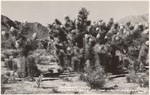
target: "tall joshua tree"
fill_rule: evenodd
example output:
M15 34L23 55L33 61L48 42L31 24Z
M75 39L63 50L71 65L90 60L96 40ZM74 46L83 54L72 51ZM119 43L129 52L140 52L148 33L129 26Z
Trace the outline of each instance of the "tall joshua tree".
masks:
M77 29L81 32L85 31L87 27L87 21L89 20L87 20L89 13L86 8L82 7L80 11L79 9L77 20L78 21L77 24Z
M25 33L28 27L25 25L24 26L21 30L19 34L17 36L18 40L16 42L16 48L20 48L21 55L23 58L24 59L22 63L22 68L21 68L23 72L23 77L29 76L28 77L30 81L33 81L33 77L34 73L33 75L33 71L32 69L36 66L32 66L35 65L33 61L34 61L32 56L32 58L30 58L29 53L33 51L37 48L37 37L36 33L34 33L32 38L31 39L27 38L27 35Z
M79 9L76 25L77 30L77 34L75 38L75 39L77 43L77 46L80 48L84 47L83 46L83 39L85 32L87 28L87 26L91 25L90 24L90 21L88 21L88 17L89 13L86 8L82 7L80 11Z

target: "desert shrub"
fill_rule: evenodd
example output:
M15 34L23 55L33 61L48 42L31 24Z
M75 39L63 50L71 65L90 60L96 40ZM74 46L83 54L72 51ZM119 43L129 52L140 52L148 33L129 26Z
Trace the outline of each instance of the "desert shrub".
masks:
M37 76L41 74L39 74L40 72L37 67L36 65L35 58L33 55L29 55L26 60L27 60L27 64L26 62L28 71L28 76L32 76L31 77L36 75Z
M15 78L14 72L6 72L5 74L1 75L1 81L2 79L1 84L7 84L8 82L8 84L12 83L16 83L17 82Z
M40 57L36 59L36 63L38 64L42 64L43 65L49 64L49 62L50 62L48 57L44 55L40 56L38 56Z
M5 42L5 48L10 49L15 49L15 43L14 38L13 40L10 36Z
M13 63L12 67L14 71L17 71L18 67L17 63L15 63L17 62Z
M1 85L1 94L4 94L5 93L5 89L6 89L4 85Z
M32 52L32 54L35 58L35 60L36 64L40 64L45 65L49 64L51 62L56 62L56 60L53 56L49 55L49 53L45 51L47 50L39 49L35 50L37 51Z
M41 55L43 55L47 53L45 49L38 49L33 52Z
M6 42L5 41L1 41L1 48L6 48Z
M129 69L129 64L130 66L131 62L129 58L125 57L123 60L123 66L121 67L128 69Z
M142 87L149 87L149 76L148 72L143 73L145 74L132 73L135 71L131 72L130 71L129 75L126 76L126 79L128 83L136 83L140 85Z
M2 53L4 54L5 58L10 58L8 57L12 54L6 52Z
M48 61L52 62L56 62L57 60L57 59L53 57Z
M86 78L87 74L85 73L81 73L80 76L80 80L85 81L86 81Z
M62 92L58 91L58 87L53 87L55 88L52 88L53 93L60 93Z
M128 83L134 83L138 82L138 78L137 80L138 76L134 73L133 72L131 73L130 74L126 76L126 79Z
M99 68L99 69L92 71L94 70L87 72L89 73L81 74L80 79L88 83L88 85L92 88L101 88L105 85L106 81L106 77L107 78L105 73L103 69L104 68Z
M10 57L8 56L13 56L13 58L19 57L17 56L21 53L20 52L19 50L9 49L5 49L7 50L3 50L2 53L2 55L3 53L5 57L8 58Z
M4 63L6 68L10 69L11 70L17 70L17 63L12 59L7 60L5 63Z
M13 74L11 74L8 80L8 81L9 84L14 83L18 82L17 81L15 77L17 77Z
M4 61L6 57L5 56L4 54L1 54L1 61Z
M14 58L18 57L18 56L20 53L20 51L16 50L14 51L12 51L12 55Z
M9 76L5 74L6 75L1 75L1 84L5 84L8 83Z
M133 58L138 58L139 53L139 49L133 47L129 47L128 51L128 55L135 57Z
M139 81L138 79L138 84L142 87L149 87L149 77L145 74L146 75L142 75L138 77Z
M17 69L17 77L19 78L23 78L23 71L19 69L18 71Z
M34 72L33 76L36 77L38 77L41 73L41 71L39 70L37 66L34 66L33 72Z

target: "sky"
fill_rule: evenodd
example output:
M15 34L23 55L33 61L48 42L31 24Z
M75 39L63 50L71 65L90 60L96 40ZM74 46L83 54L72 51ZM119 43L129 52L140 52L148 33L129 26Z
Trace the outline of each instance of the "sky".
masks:
M46 25L53 22L55 18L59 19L60 21L64 21L64 16L66 15L70 17L73 20L77 17L78 13L78 11L82 8L80 7L85 7L89 12L88 20L96 21L102 19L105 21L108 21L110 17L113 17L116 21L124 17L131 15L135 15L148 14L149 12L149 2L147 1L2 1L1 4L1 14L6 16L13 20L17 20L23 22L27 21L30 22L38 22L44 25Z

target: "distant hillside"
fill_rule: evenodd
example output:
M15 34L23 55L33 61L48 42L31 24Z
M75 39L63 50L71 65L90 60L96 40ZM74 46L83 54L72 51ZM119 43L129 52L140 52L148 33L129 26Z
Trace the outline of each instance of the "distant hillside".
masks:
M17 29L18 29L16 26L16 25L12 20L7 17L3 15L1 15L1 30L8 31L9 30L11 26Z
M28 30L30 31L27 31L28 35L28 37L32 37L33 33L37 33L38 40L39 39L47 38L48 34L48 30L49 32L48 28L37 22L32 23L30 22L26 22L26 24L27 25L29 29ZM24 25L25 23L17 22L19 21L14 21L18 28L20 29L23 23Z
M132 16L128 16L119 20L118 23L125 24L126 24L126 22L130 21L132 25L133 24L134 25L140 23L138 22L144 23L149 22L149 14L142 14L144 15L139 15L135 16L131 15Z
M28 27L29 25L30 30L29 37L33 36L31 35L36 32L37 33L37 37L40 39L47 38L48 36L48 28L39 23L35 22L36 23L27 23Z
M26 22L27 25L29 29L28 30L30 31L27 31L28 35L28 37L31 37L33 33L35 33L36 31L38 38L38 39L47 38L48 34L48 30L49 32L48 28L37 22L32 22L34 23L28 22ZM3 30L7 32L9 32L10 28L13 27L16 29L20 30L21 27L24 23L17 21L13 21L7 17L3 15L1 15L1 28L2 32Z

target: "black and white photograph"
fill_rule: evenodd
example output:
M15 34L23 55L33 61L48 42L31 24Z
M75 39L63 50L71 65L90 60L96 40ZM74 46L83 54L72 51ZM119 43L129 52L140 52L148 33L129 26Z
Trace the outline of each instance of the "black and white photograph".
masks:
M1 1L1 73L1 94L8 94L12 95L19 94L90 94L111 94L133 94L135 95L140 94L149 95L149 1Z

